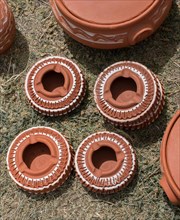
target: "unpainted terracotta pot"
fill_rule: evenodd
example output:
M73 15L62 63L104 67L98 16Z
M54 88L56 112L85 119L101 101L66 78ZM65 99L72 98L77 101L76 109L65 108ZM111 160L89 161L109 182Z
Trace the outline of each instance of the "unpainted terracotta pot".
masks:
M0 0L0 54L4 53L5 51L9 49L9 48L12 44L14 40L15 36L16 29L15 26L15 22L13 14L6 1L7 0Z
M116 63L110 66L101 73L98 78L95 85L94 92L95 101L98 108L100 112L105 118L109 122L118 127L128 129L137 129L142 128L148 125L154 121L158 117L161 112L163 108L164 102L164 91L162 86L160 82L156 76L151 71L141 64L139 63L129 61L125 61Z
M73 157L74 154L72 148L68 143L64 136L57 131L51 128L45 127L34 127L23 132L16 137L12 143L8 151L7 158L7 165L10 176L19 187L32 193L46 193L54 190L58 187L61 186L68 177L72 169Z
M108 132L99 132L91 135L84 140L79 146L75 155L75 168L78 176L83 185L94 192L105 194L113 193L119 191L130 183L134 176L137 169L137 162L135 153L132 147L128 141L123 137L117 134Z
M65 114L73 110L80 105L84 97L86 88L85 85L85 79L78 66L70 60L65 58L56 56L52 56L41 60L34 65L31 69L27 75L25 85L25 89L27 97L30 103L34 109L41 113L45 115L52 116L57 116Z
M161 163L162 177L160 181L160 184L164 190L167 195L169 199L173 204L178 205L180 206L180 110L178 110L169 123L166 130L164 135L163 138L161 146L161 157L160 159Z
M71 1L67 0L50 0L50 4L56 18L58 22L65 31L73 38L81 43L91 47L105 49L109 49L125 47L135 44L151 35L155 30L160 26L167 16L172 4L172 0L152 0L144 1L140 0L136 1L132 0L128 1L105 1L101 0L85 1L75 0Z

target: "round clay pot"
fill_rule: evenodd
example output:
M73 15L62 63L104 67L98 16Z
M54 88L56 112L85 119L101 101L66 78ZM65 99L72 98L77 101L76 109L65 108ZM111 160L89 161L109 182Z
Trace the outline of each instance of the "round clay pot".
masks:
M14 41L16 28L15 27L15 21L13 15L13 14L6 1L7 0L0 0L0 54L4 53L12 44L13 42Z
M34 127L27 130L18 135L12 143L8 151L7 158L7 164L9 173L11 177L19 187L32 193L46 193L54 190L58 187L61 186L68 177L72 169L73 157L73 151L71 147L61 133L51 128L45 127Z
M178 205L180 206L180 110L178 110L168 125L163 138L161 146L161 157L160 159L161 163L162 177L160 181L160 184L164 190L167 195L169 199L173 204Z
M48 57L36 63L31 69L27 75L25 85L25 90L29 101L34 109L41 113L45 115L52 116L57 116L65 114L73 110L79 106L84 97L85 93L85 82L84 77L77 65L71 61L67 59L62 57L52 56L53 57Z
M137 162L135 153L132 147L128 141L123 137L117 134L108 132L99 132L89 136L79 146L75 155L75 167L77 175L84 186L93 191L98 193L107 194L116 192L128 185L133 178L135 173L137 169Z
M96 82L94 90L94 94L95 100L97 107L106 120L119 127L127 129L138 129L148 125L156 119L162 111L164 103L164 93L163 88L157 77L151 71L141 64L134 62L127 61L123 62L119 62L112 65L103 71L99 76Z
M101 1L97 0L89 1L82 1L76 0L72 1L66 0L50 0L50 4L57 20L63 29L73 38L81 43L91 47L105 49L109 49L125 47L135 44L151 35L162 23L167 16L172 4L172 0L155 0L141 1L143 0L136 1L132 0L128 1Z

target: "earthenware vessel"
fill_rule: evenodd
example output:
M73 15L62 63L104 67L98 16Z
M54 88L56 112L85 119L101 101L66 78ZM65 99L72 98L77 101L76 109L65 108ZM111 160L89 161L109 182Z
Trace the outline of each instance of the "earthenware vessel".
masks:
M6 1L7 0L0 0L0 54L4 53L5 51L9 49L9 48L12 44L14 40L16 28L15 27L15 22L13 14L11 10Z
M135 173L137 169L137 162L135 153L130 143L123 137L117 134L105 131L96 133L89 136L80 144L75 155L75 167L77 175L84 186L93 191L98 193L107 194L116 192L120 190L129 184L133 178Z
M70 60L65 58L56 56L52 56L41 60L34 65L31 69L27 75L25 85L25 89L27 97L30 103L34 109L45 115L52 116L57 116L65 114L73 110L79 106L83 99L85 94L85 82L84 77L80 70L78 66Z
M109 49L125 47L135 44L151 35L160 26L167 16L172 4L172 0L152 0L144 1L140 0L136 1L132 0L128 1L104 1L100 0L86 1L73 0L75 1L63 0L50 0L50 4L57 20L63 29L73 38L81 43L91 47L105 49Z
M167 195L169 199L173 204L178 205L180 206L180 110L178 110L169 123L165 132L163 138L161 146L161 155L160 153L161 158L160 159L161 163L162 177L160 181L160 184L164 190Z
M12 143L8 151L7 158L7 165L10 176L19 187L32 193L46 193L54 190L58 187L61 186L68 177L72 169L73 157L73 151L71 147L63 135L57 131L51 128L45 127L34 127L23 132L16 137Z
M157 77L151 71L141 64L135 62L125 61L116 63L110 66L101 73L98 78L95 85L94 92L95 101L98 109L105 119L113 124L122 128L129 129L137 129L142 128L148 125L156 119L162 111L164 103L164 95L163 88L160 82Z

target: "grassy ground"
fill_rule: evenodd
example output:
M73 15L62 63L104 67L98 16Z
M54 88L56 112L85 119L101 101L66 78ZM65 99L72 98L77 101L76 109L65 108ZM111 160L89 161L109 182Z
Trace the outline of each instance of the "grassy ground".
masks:
M169 203L165 195L159 185L159 180L161 176L159 161L159 153L161 140L168 121L178 108L179 98L179 77L180 79L179 71L180 67L178 42L180 34L179 27L178 1L174 2L173 8L168 18L155 35L134 47L119 50L109 51L103 51L91 49L81 45L68 37L57 24L53 16L47 0L9 0L16 18L17 28L17 33L15 43L11 49L6 55L0 56L0 218L4 220L7 219L70 219L74 220L125 219L180 219L180 210ZM6 156L7 150L11 142L18 133L30 127L39 125L48 126L55 128L66 135L75 150L83 139L91 133L98 131L108 130L123 134L132 142L137 153L139 164L139 170L138 174L132 183L127 188L120 192L109 196L104 196L93 194L84 189L80 183L76 178L74 172L65 184L54 192L47 195L40 196L30 195L19 190L12 181L7 173L6 164ZM164 85L166 96L166 105L164 111L157 121L145 129L139 131L129 132L125 132L114 128L106 124L97 110L93 98L93 87L98 74L106 67L114 62L123 60L132 60L140 62L152 69L158 76ZM33 63L48 55L61 55L71 59L77 63L84 73L88 84L88 91L84 102L79 108L67 116L55 118L44 117L36 112L28 105L24 92L24 80L27 72Z

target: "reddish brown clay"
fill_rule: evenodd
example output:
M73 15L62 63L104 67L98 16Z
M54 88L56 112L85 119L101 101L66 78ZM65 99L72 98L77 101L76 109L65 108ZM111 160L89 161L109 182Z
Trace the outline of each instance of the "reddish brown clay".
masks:
M161 163L162 177L160 181L160 183L167 195L169 199L173 204L178 205L180 206L180 110L178 110L168 125L163 138L161 146Z
M95 192L100 193L107 194L116 192L120 190L129 184L133 178L135 173L137 169L137 164L135 152L129 142L123 137L114 133L106 132L100 132L89 136L82 142L77 150L75 157L75 168L78 176L83 184L91 190Z
M86 45L97 48L105 49L109 49L125 47L135 44L151 35L162 23L168 14L172 4L172 0L152 0L144 1L140 0L134 1L135 0L125 1L105 1L101 0L85 1L76 0L72 1L66 0L50 0L50 4L57 20L61 26L71 37L80 42Z
M15 27L15 23L14 18L12 12L7 3L6 0L0 0L0 54L4 53L12 44L14 40L16 28Z
M36 63L31 69L27 75L25 85L25 90L29 101L34 109L45 115L52 116L56 116L65 114L71 111L76 108L80 104L84 97L85 93L85 82L84 77L77 65L71 61L65 58L53 56L54 57L48 57Z
M19 187L32 193L46 193L54 190L58 187L61 186L68 177L72 169L73 157L73 151L71 147L68 143L66 139L57 131L51 128L45 127L34 127L19 134L12 143L8 151L7 158L7 164L9 173L11 177Z
M157 77L149 70L141 64L134 62L126 61L116 63L104 70L99 76L96 82L94 90L94 94L95 100L97 107L101 113L106 119L108 121L119 127L129 129L138 129L143 127L151 123L158 117L162 110L164 103L164 93L163 88Z

